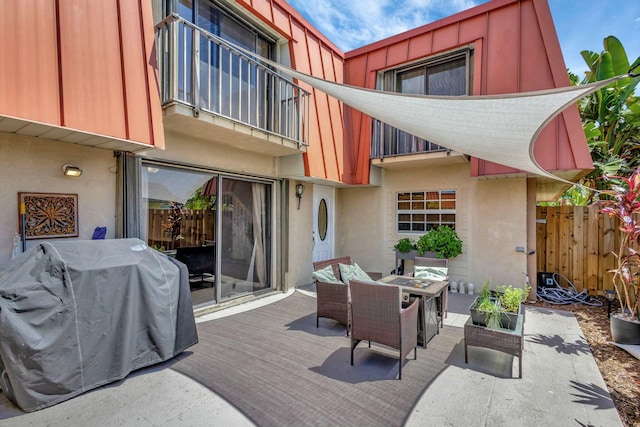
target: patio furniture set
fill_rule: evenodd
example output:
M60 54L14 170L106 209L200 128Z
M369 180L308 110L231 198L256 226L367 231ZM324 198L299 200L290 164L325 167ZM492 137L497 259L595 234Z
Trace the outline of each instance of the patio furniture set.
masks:
M403 362L412 349L417 359L417 346L420 342L424 348L443 326L448 310L448 294L447 259L415 257L415 272L407 275L391 275L384 277L379 273L366 273L356 264L352 264L350 256L314 262L314 278L317 296L316 328L320 318L332 319L346 326L346 334L351 336L351 366L353 362L354 350L360 341L374 342L398 350L400 380ZM515 330L492 329L473 324L471 317L464 327L465 347L465 363L468 362L468 346L485 347L519 357L519 377L522 377L523 331L524 317L520 315Z

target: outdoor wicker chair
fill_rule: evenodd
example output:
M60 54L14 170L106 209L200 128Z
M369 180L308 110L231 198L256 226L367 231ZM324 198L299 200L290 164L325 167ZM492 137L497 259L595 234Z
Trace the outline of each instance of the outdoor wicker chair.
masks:
M347 327L347 335L349 334L350 322L349 295L349 288L348 284L339 284L316 281L317 307L316 326L319 327L319 318L329 318L337 321L343 324ZM315 272L330 265L332 267L334 274L339 281L341 277L340 274L339 264L351 264L351 260L349 256L344 257L315 262L313 264Z
M361 340L368 340L371 347L371 341L390 347L399 351L399 378L400 380L403 361L412 349L414 350L414 360L417 359L417 331L419 300L415 300L405 308L401 307L401 297L400 290L397 286L374 284L351 280L350 286L352 299L351 304L351 365L354 365L354 352L355 348Z

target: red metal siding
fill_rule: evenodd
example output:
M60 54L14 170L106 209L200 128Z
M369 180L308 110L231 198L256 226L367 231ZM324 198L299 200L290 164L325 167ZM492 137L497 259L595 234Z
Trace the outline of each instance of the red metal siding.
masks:
M0 63L0 114L41 122L58 124L60 120L59 104L60 105L58 62L55 0L24 1L20 0L13 1L3 0L0 4L0 45L2 49L2 59Z
M120 55L120 47L117 3L113 1L107 2L88 3L71 0L59 0L60 18L60 40L62 87L64 104L63 113L63 125L77 129L90 129L97 133L126 139L125 110L122 65Z
M0 31L0 41L4 51L13 60L4 60L0 65L0 84L3 88L0 104L0 114L107 136L115 137L163 147L162 117L154 68L153 33L150 2L117 0L94 2L81 2L73 0L5 0L0 3L3 27Z
M238 4L242 6L272 28L290 40L289 46L292 66L297 70L325 79L339 82L343 81L343 71L344 55L334 44L318 31L284 0L238 0ZM310 145L304 157L305 175L340 182L345 182L344 162L351 149L344 146L344 131L342 109L342 103L305 84L300 84L312 93L310 104Z

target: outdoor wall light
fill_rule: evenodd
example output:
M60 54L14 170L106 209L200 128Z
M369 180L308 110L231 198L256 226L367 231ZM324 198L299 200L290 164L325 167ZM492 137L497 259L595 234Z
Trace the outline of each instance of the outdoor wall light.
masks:
M611 305L614 300L616 296L616 291L614 290L605 290L605 296L608 302L607 315L609 317L610 317L611 309Z
M63 175L73 177L78 177L82 174L82 170L79 167L73 166L69 164L66 164L62 166Z
M300 183L296 185L296 196L298 199L298 211L300 208L300 202L305 189L304 185Z

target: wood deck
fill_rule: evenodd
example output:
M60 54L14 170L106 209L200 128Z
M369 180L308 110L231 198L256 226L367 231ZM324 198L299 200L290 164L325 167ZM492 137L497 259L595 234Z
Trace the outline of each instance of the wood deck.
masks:
M418 348L418 360L409 358L404 361L402 380L397 380L397 354L374 344L370 351L364 344L355 350L355 366L350 366L349 338L344 335L344 327L327 319L321 320L319 329L315 325L315 299L298 292L280 301L248 312L198 324L200 343L183 354L172 368L202 383L236 407L259 426L337 425L398 426L405 422L422 393L447 365L447 361L455 351L457 360L463 357L462 328L447 327L430 342L427 349Z

